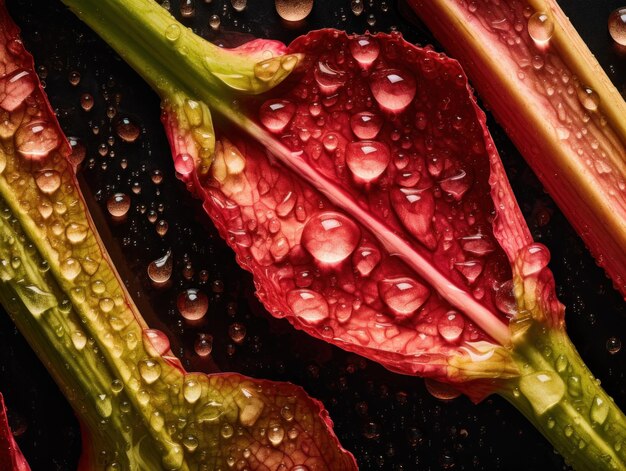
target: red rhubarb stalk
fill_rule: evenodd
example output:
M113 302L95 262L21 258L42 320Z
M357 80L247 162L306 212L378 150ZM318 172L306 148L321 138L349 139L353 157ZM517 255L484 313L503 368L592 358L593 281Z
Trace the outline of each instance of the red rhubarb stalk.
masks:
M626 297L626 165L626 104L561 9L554 0L507 0L496 3L484 1L461 2L450 0L408 0L409 4L422 19L450 54L459 59L480 95L488 105L557 204L583 239L598 262L612 279L616 288Z

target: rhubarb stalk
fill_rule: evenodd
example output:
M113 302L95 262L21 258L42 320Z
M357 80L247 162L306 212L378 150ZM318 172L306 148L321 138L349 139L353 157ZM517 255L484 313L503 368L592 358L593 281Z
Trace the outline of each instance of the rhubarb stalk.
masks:
M615 287L626 297L626 156L626 104L555 0L509 0L495 3L484 1L461 2L449 0L408 0L409 4L449 52L460 60L481 97L488 105L557 204L583 239L599 264L613 280Z
M294 41L289 47L255 41L233 50L215 48L176 22L166 10L147 0L93 2L66 0L66 4L121 54L157 90L163 101L163 119L173 152L176 173L198 197L243 266L254 274L260 299L274 316L287 318L297 328L375 360L395 371L431 377L449 384L478 400L491 393L500 393L524 413L577 469L623 469L626 465L623 447L626 418L587 370L564 331L564 308L556 299L547 248L533 242L515 201L486 125L457 63L429 49L414 48L395 35L353 37L331 30L315 32ZM243 55L250 56L228 71L222 64Z

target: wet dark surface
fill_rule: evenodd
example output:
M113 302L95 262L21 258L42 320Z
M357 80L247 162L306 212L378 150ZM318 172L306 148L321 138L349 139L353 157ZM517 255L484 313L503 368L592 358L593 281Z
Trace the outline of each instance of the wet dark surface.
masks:
M355 454L362 470L469 469L563 469L564 462L516 410L497 397L475 406L463 397L445 403L429 395L422 380L393 374L371 362L339 350L296 331L285 322L270 318L255 299L250 276L237 267L233 254L219 238L201 208L175 178L168 146L159 121L159 101L139 77L57 1L7 0L11 12L23 31L24 41L33 54L52 104L67 135L80 137L88 152L80 174L94 213L124 277L150 325L168 331L173 348L187 367L207 371L236 371L253 376L298 383L327 406L342 444ZM626 407L626 356L618 344L626 332L626 306L502 132L494 123L491 128L519 201L535 238L550 248L559 297L567 307L568 331L586 362L618 404ZM19 443L34 470L75 470L81 439L75 418L50 377L4 313L0 313L0 390L5 394L11 421ZM276 14L271 0L249 0L245 11L236 14L229 0L195 1L196 17L184 21L206 37L231 45L254 35L288 41L312 28L337 27L351 32L400 30L408 41L425 44L434 42L425 30L403 16L394 1L364 2L365 12L355 17L348 1L316 0L313 12L301 25L287 25ZM569 1L561 3L620 90L626 83L626 59L612 46L605 20L619 2ZM209 295L210 311L199 326L185 325L176 308L176 296L186 288L197 288ZM164 255L171 248L175 267L169 287L157 289L151 285L146 269L149 262ZM113 222L105 204L114 193L125 193L132 201L126 220ZM134 143L125 143L116 133L116 125L125 117L140 126L143 132ZM199 334L214 337L211 357L201 357L193 349ZM90 112L81 108L81 96L88 92L96 102ZM216 13L221 19L220 31L212 31L208 18ZM179 2L171 1L171 11L179 16ZM238 341L244 325L245 339Z

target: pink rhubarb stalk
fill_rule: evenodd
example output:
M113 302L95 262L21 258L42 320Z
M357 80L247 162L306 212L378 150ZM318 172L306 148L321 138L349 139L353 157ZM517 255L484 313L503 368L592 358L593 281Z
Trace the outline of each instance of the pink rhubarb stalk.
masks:
M626 103L554 0L504 0L499 2L442 0L408 0L410 5L449 52L460 60L477 90L558 205L585 242L598 262L612 279L616 288L626 297L626 118Z

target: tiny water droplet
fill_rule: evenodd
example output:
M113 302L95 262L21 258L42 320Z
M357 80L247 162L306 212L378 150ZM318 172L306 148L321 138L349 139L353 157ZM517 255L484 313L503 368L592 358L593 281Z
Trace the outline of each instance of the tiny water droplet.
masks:
M142 341L145 349L151 356L163 356L170 348L170 343L166 334L160 330L154 329L144 329L142 333Z
M219 29L221 22L221 20L219 16L215 14L213 15L211 15L209 19L209 26L214 30L215 30Z
M192 156L186 153L182 153L176 155L174 159L174 165L176 172L184 176L188 175L193 172L195 166L194 161Z
M201 396L202 390L202 385L194 375L188 374L190 375L186 375L183 385L183 394L185 399L189 404L193 404L198 401Z
M283 427L275 424L276 425L270 425L269 429L267 433L268 439L273 446L279 446L283 440L285 435L285 431Z
M522 377L519 383L521 392L529 401L537 415L542 415L561 401L565 393L565 386L559 375L551 371L540 371Z
M322 94L327 96L336 93L345 83L346 79L345 74L343 71L336 69L327 62L319 61L314 69L313 74L316 81Z
M592 402L589 414L591 421L596 424L600 425L604 424L608 416L610 409L608 402L599 396L596 395L592 400Z
M183 18L191 18L195 15L196 11L195 4L195 0L181 0L179 7L180 13Z
M67 225L65 231L66 237L71 244L78 244L84 241L87 236L89 230L88 227L82 224L72 222Z
M463 332L465 326L465 322L461 314L454 311L450 311L443 316L441 316L437 324L437 329L442 338L450 343L454 343L459 340Z

